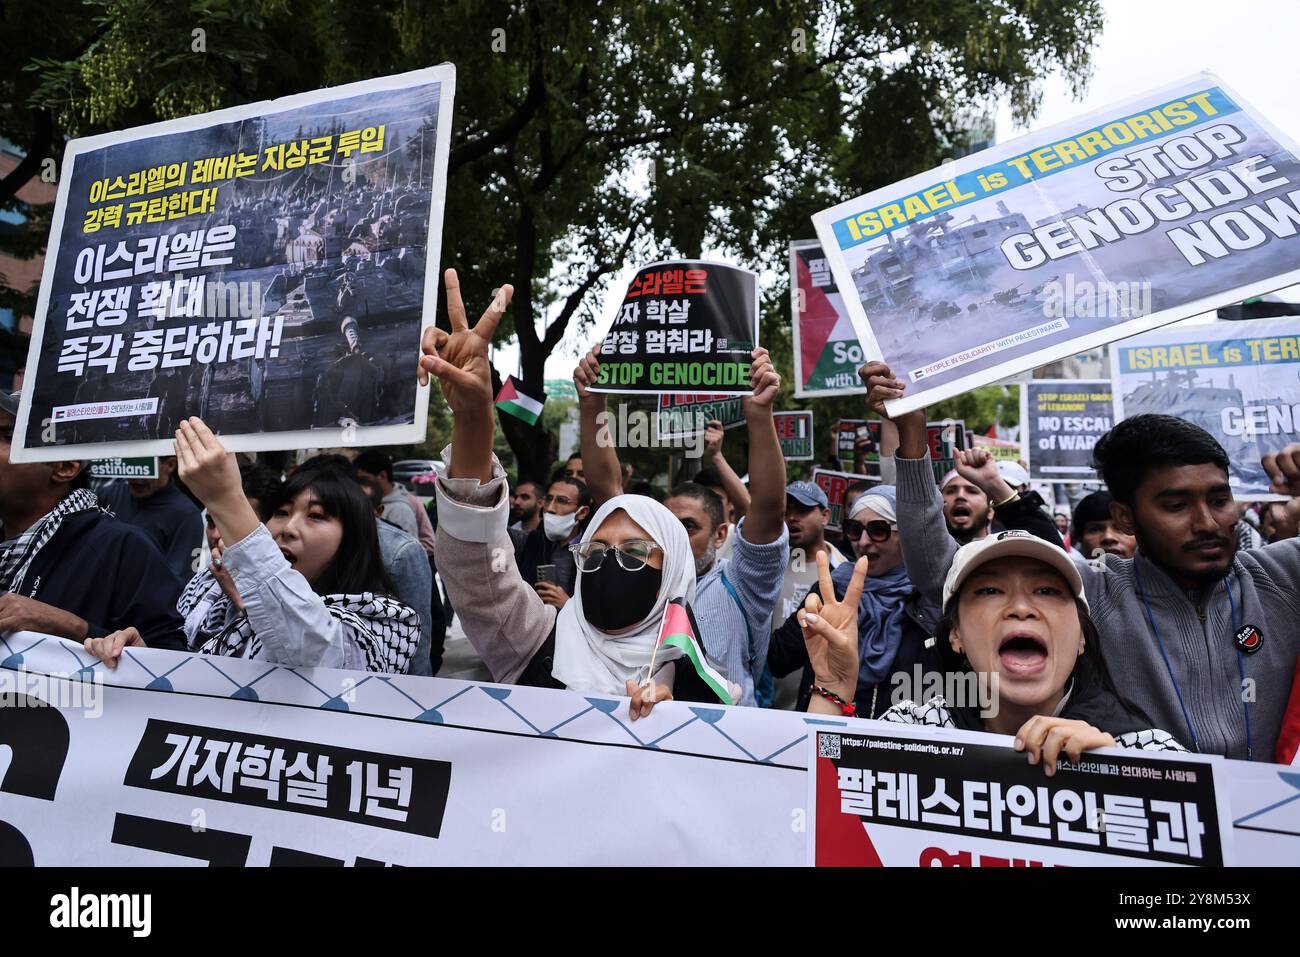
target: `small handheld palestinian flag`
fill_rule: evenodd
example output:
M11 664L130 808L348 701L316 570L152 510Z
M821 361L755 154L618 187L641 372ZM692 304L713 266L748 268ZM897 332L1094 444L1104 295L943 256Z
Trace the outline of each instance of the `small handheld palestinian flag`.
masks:
M699 676L718 697L721 702L728 705L735 704L727 680L710 663L699 640L699 630L690 606L683 598L670 599L665 612L655 652L664 647L674 647L682 651L685 659L690 662Z
M540 416L544 405L544 399L540 401L527 395L521 390L519 381L511 375L506 380L495 399L495 405L503 412L511 415L533 426Z

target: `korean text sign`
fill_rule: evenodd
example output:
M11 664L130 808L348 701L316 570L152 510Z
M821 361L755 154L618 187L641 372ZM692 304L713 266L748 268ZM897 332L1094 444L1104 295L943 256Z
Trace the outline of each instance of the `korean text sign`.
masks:
M1150 863L1138 851L1144 836L1154 853L1213 861L1216 832L1225 864L1288 864L1300 860L1300 785L1290 767L1184 754L1092 753L1087 767L1048 779L1002 736L824 717L811 727L802 713L664 701L634 725L626 719L626 698L398 675L371 681L366 674L139 648L126 649L117 668L108 672L73 642L17 631L0 637L1 740L12 750L0 780L0 865L347 864L575 865L638 861L651 864L800 865L840 827L845 850L866 851L858 835L867 833L883 864ZM918 741L923 764L882 755L880 771L894 774L892 797L881 774L871 782L872 816L858 815L868 784L865 776L846 782L854 808L841 815L838 775L832 771L829 795L813 735L817 731ZM1013 817L1024 827L1043 827L1046 812L1053 843L1003 840ZM874 819L878 810L915 810L918 814L959 814L963 822ZM632 789L619 801L591 801L614 781L649 780L663 787ZM1081 845L1094 806L1117 844ZM960 811L931 802L937 772ZM1092 764L1140 769L1143 776L1106 774ZM662 794L687 802L689 815L672 814ZM994 797L1005 803L998 834L992 833ZM818 772L818 799L810 805L810 769ZM939 761L935 749L962 747ZM670 818L675 839L660 841ZM978 833L964 833L966 814Z
M903 398L889 402L891 414L902 413L1167 323L1300 281L1300 163L1295 145L1214 75L1203 74L986 150L817 214L813 222L868 358L885 360L908 387Z
M758 277L751 271L717 263L694 261L660 262L641 268L632 280L599 350L601 369L594 392L663 394L693 391L730 395L751 394L749 371L758 338Z
M1143 865L1151 863L1216 866L1225 863L1224 835L1232 830L1211 762L1199 756L1162 753L1158 758L1135 751L1088 752L1077 765L1065 759L1051 778L1006 743L992 744L987 736L950 731L919 733L882 727L882 731L817 732L810 798L814 822L809 861L818 865L967 866Z
M16 461L171 454L176 425L188 415L202 417L232 451L415 441L423 435L428 400L403 357L417 355L422 328L433 321L455 69L443 66L72 141L66 152L14 439Z

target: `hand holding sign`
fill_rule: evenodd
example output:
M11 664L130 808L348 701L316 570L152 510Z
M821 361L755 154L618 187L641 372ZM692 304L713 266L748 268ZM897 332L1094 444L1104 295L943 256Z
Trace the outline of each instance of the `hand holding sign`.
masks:
M1027 751L1029 764L1042 763L1047 777L1055 773L1057 762L1063 751L1075 763L1081 760L1082 752L1097 748L1117 746L1115 738L1084 721L1053 716L1037 715L1025 723L1017 733L1014 746L1016 751Z
M626 680L626 690L630 699L629 708L629 719L633 721L648 716L657 702L672 700L673 696L670 689L666 686L649 682L639 688L633 680Z
M906 384L894 376L889 366L882 362L874 361L864 364L859 370L859 376L868 390L867 405L884 419L894 421L899 431L899 445L898 454L907 458L924 458L923 446L926 441L926 409L920 408L895 417L890 415L886 407L886 402L901 399L906 388Z
M746 410L747 417L751 409L756 408L770 410L780 389L781 377L776 373L766 348L759 347L753 350L752 355L753 360L750 370L750 379L753 392L743 400Z
M600 373L599 346L595 346L581 358L573 374L573 379L577 396L580 402L591 400L597 400L604 408L605 400L603 394L590 392L589 388L596 383Z
M111 670L116 668L123 650L127 647L146 647L146 644L136 628L132 627L114 632L102 638L86 638L83 644L84 649L102 662Z
M852 701L856 691L859 666L857 623L859 605L868 568L868 559L860 558L857 562L843 600L836 600L827 553L823 551L817 554L820 595L813 591L797 614L817 684L841 697L844 701Z
M882 361L873 361L864 364L858 371L859 377L868 390L867 403L868 407L882 418L888 420L892 419L885 405L889 401L901 398L907 386L902 380L895 378L889 366Z

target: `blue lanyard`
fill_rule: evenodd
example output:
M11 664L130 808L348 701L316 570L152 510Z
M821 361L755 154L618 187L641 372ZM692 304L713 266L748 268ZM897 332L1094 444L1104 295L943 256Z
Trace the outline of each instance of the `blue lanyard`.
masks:
M755 651L756 647L750 622L744 605L735 587L728 579L724 571L720 571L719 576L725 589L732 599L741 615L745 626L748 644L747 655L747 661L751 671L755 663Z
M1199 752L1199 741L1164 645L1154 619L1141 578L1136 558L1133 563L1133 569L1138 592L1143 604L1150 629L1156 640L1169 677L1174 688L1194 749ZM1244 694L1245 675L1244 660L1241 650L1236 648L1239 675L1241 680L1242 703L1247 739L1247 759L1253 759L1253 743L1248 704ZM1230 604L1232 625L1234 634L1239 630L1237 608L1228 577L1224 575L1223 582Z

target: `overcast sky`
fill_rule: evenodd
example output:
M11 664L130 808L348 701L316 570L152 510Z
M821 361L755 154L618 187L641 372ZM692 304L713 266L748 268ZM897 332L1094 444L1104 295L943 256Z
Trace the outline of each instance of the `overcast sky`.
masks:
M998 142L1060 122L1208 69L1294 141L1300 141L1300 104L1295 77L1300 55L1295 46L1300 35L1300 0L1106 0L1104 29L1094 48L1092 77L1082 100L1072 99L1065 78L1056 75L1045 80L1041 110L1028 126L1016 129L1006 106L998 112L997 129ZM571 333L547 361L546 378L569 378L581 345ZM518 374L518 348L513 342L494 352L502 374ZM1279 293L1286 300L1300 301L1300 286ZM589 344L601 330L593 330L582 344ZM784 277L769 277L783 283Z
M1284 0L1106 0L1104 30L1094 50L1092 79L1082 101L1072 100L1063 77L1055 76L1045 82L1041 112L1026 129L1015 129L1005 108L998 117L998 140L1067 120L1208 68L1293 139L1300 139L1300 102L1295 95L1296 39L1300 29L1300 2Z

